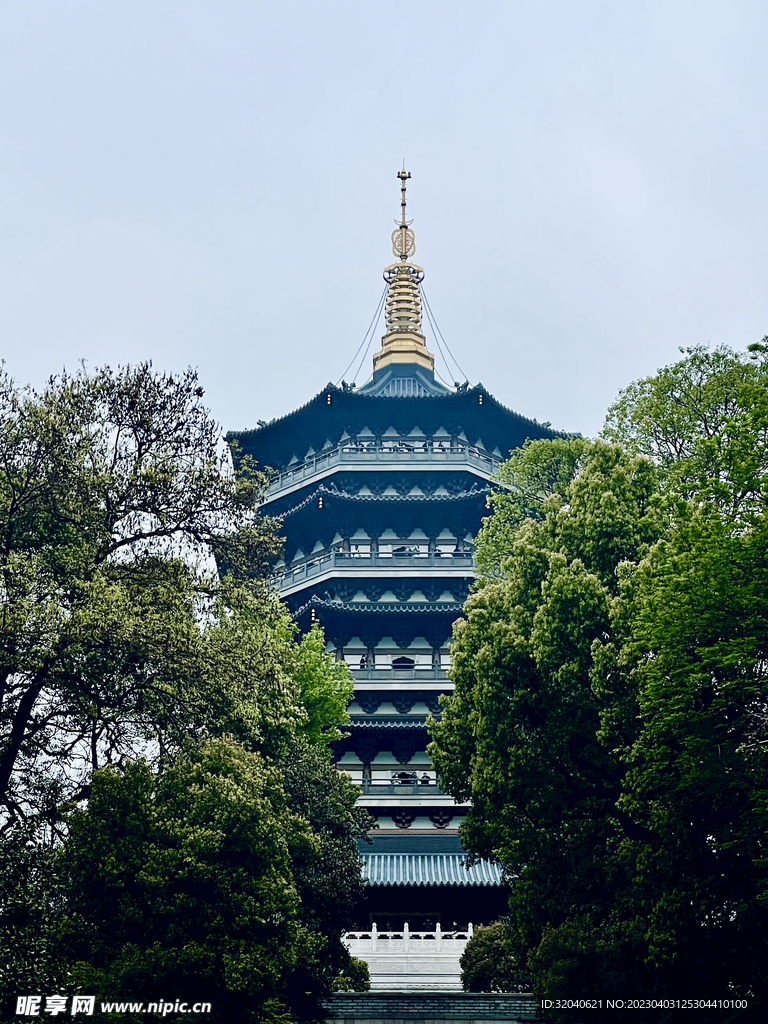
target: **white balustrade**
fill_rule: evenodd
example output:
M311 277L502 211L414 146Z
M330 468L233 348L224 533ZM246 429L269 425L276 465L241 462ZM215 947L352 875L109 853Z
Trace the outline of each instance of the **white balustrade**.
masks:
M444 931L438 922L433 930L413 931L406 921L402 930L380 931L374 921L370 929L347 932L343 939L352 956L368 962L372 989L421 990L461 990L460 957L473 933L472 922L466 929Z

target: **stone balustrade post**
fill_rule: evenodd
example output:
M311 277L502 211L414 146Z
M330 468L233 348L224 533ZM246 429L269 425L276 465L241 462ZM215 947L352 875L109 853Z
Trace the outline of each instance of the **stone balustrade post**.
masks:
M436 944L436 951L440 952L442 948L442 935L440 922L438 921L436 924L435 932Z
M410 934L409 925L407 921L405 921L403 931L404 953L410 953Z
M373 921L371 931L371 946L372 952L376 952L378 948L377 942L378 938L377 929L377 925Z

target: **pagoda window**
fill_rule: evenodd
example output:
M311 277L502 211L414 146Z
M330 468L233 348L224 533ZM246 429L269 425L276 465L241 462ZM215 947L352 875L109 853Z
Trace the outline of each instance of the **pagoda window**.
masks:
M392 668L395 670L412 670L415 666L415 662L413 658L402 655L392 659Z
M415 670L419 671L432 669L434 656L433 648L424 637L415 637L408 646L407 655L413 660Z
M448 648L442 648L439 653L439 666L442 670L446 671L451 668L452 661L450 651Z
M350 539L350 555L353 557L370 557L371 553L371 540L368 534L363 529L358 529Z
M337 769L347 774L354 783L361 785L363 778L363 764L359 757L353 752L349 751L344 754L340 760L336 762Z
M360 638L353 637L343 650L343 659L351 669L356 669L366 668L368 659L366 647Z
M382 557L391 557L393 552L393 547L399 543L397 535L390 527L378 536L378 554Z
M400 656L400 649L397 643L390 637L383 637L378 643L375 648L374 655L376 669L391 669L393 658Z
M457 546L457 538L446 529L443 529L436 539L435 548L435 554L439 556L452 556Z

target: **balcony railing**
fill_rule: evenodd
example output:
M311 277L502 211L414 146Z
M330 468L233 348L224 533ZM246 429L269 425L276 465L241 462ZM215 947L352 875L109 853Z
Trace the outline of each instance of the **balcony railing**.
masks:
M276 476L270 486L268 494L272 498L285 489L302 483L338 465L361 466L370 469L373 465L401 468L405 462L432 467L448 465L458 467L466 465L478 470L488 478L498 469L501 459L481 449L467 445L451 446L439 441L428 441L424 444L393 444L385 443L339 447L316 454Z
M464 569L473 574L476 567L472 552L454 552L450 554L415 554L406 556L370 555L342 552L330 552L303 562L272 577L273 585L282 590L336 569L393 569L405 567L418 569L437 568L444 570Z
M439 923L431 931L411 931L407 922L401 931L379 931L374 922L370 929L351 931L344 934L343 940L353 955L358 956L378 952L384 952L388 954L402 953L411 954L415 953L432 954L449 950L457 957L462 953L473 933L473 926L471 922L466 929L448 930L444 931Z
M362 668L356 667L355 663L349 663L349 668L355 681L363 682L365 681L388 682L404 680L443 681L452 689L454 684L448 682L445 668L439 668L427 665L420 668L416 666L409 668L394 668L390 665L385 665Z
M413 795L430 797L446 795L437 783L424 784L420 783L413 784L394 782L387 783L373 782L368 779L363 779L361 785L362 794L366 796L402 796Z

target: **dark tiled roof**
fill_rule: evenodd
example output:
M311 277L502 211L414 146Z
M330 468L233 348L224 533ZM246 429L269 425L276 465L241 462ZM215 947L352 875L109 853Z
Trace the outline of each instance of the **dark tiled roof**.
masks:
M466 867L466 856L457 853L411 854L383 853L363 853L363 881L369 885L431 886L436 885L463 886L497 886L502 884L501 868L498 864L480 860L470 867Z

